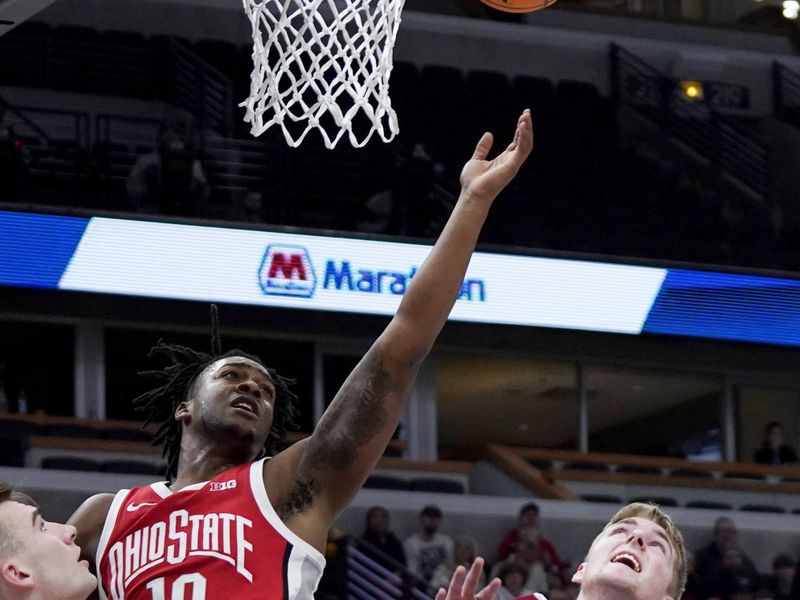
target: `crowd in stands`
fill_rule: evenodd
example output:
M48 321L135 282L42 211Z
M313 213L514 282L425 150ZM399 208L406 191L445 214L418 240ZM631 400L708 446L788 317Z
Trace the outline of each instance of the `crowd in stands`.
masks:
M368 544L360 548L373 560L395 573L403 573L410 577L409 584L431 592L445 585L458 565L468 566L476 555L484 556L487 560L484 578L499 577L503 584L497 599L506 600L535 593L545 594L549 600L576 600L581 589L571 579L583 556L561 558L554 542L542 537L539 520L539 507L532 501L521 506L517 522L503 537L495 553L478 547L468 532L461 532L452 537L439 530L444 517L438 506L425 506L420 513L420 530L403 541L392 531L389 511L377 505L367 512L364 532L352 534ZM790 552L776 552L770 573L759 573L741 543L735 523L729 517L719 517L712 527L710 543L689 553L689 574L683 600L793 600L800 597L800 579L797 572L797 561ZM329 559L339 557L346 552L340 542L329 547ZM323 584L320 597L329 600L337 597Z
M34 136L0 130L0 200L171 215L427 238L438 234L458 190L459 169L483 130L493 130L501 140L523 106L533 107L537 149L485 229L483 242L552 250L790 270L798 268L798 223L793 211L776 199L753 203L681 169L674 160L651 153L631 139L621 139L615 128L617 108L590 83L522 75L510 78L500 73L398 63L392 73L392 97L401 125L401 134L391 146L375 140L359 151L344 147L319 154L322 142L309 137L300 149L288 149L279 132L269 131L255 141L245 130L213 131L196 124L182 132L167 124L150 148L113 137L87 142L91 147L68 147L63 140L52 140L46 149ZM97 53L107 46L141 58L144 46L153 65L164 63L160 54L177 47L229 78L235 98L249 90L249 50L211 41L165 43L162 39L117 38L93 32ZM100 76L55 81L33 77L29 69L6 67L0 69L0 85L52 87L87 93L161 98L156 85L119 85ZM16 29L0 42L0 64L4 51L14 56L14 43L77 43L93 33L30 23ZM74 171L70 186L52 173L69 167ZM225 156L210 142L222 139L236 151ZM77 74L93 72L92 62L71 65ZM239 123L241 115L231 106L230 122Z

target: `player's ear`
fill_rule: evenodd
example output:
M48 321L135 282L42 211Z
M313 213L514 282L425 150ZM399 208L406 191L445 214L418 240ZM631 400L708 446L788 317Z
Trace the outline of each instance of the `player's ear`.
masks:
M573 576L571 580L574 583L578 584L582 584L584 574L586 566L586 562L582 562L579 566L576 572Z
M24 590L30 590L34 584L34 579L30 570L19 561L12 559L8 559L0 564L0 581L2 581L2 586L8 589L14 589L20 592Z
M180 402L176 408L174 416L176 421L183 423L188 421L191 416L190 409L189 407L191 402L192 401L187 400Z

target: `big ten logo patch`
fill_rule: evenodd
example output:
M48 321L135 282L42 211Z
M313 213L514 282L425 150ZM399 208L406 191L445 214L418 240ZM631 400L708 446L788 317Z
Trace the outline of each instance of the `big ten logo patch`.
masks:
M235 489L237 486L237 480L229 480L222 482L211 482L209 488L211 492L221 491Z

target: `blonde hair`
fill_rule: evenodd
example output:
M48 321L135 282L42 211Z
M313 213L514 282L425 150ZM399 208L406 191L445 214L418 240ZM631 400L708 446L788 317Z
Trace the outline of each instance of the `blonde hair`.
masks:
M19 542L4 525L0 522L0 558L6 558L17 554L21 549ZM38 506L28 495L15 489L5 482L0 481L0 504L11 501L36 507Z
M677 600L681 597L686 584L687 574L687 553L682 535L672 519L655 504L631 503L614 514L598 537L604 533L608 528L621 521L632 518L640 518L649 520L663 528L671 542L674 551L673 564L673 576L668 591L671 597Z

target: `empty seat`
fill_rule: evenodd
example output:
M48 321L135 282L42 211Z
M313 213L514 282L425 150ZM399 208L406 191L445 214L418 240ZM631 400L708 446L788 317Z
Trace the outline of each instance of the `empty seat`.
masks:
M41 469L55 469L81 471L101 471L100 464L96 461L89 459L74 457L61 456L57 457L47 457L42 460L41 465Z
M605 503L622 504L623 502L621 498L616 496L603 494L584 494L580 495L580 499L584 501L598 503Z
M630 502L637 502L657 505L667 507L677 507L679 504L676 499L670 497L654 496L646 495L648 496L639 496L630 498Z
M130 474L135 474L156 475L164 472L150 463L142 461L128 460L111 460L102 462L101 469L106 472Z
M622 473L649 474L661 475L661 468L653 466L637 465L621 465L617 468L617 472Z
M762 481L766 479L765 475L757 473L726 473L722 476L727 479L757 480Z
M0 465L18 467L23 467L25 463L25 457L28 446L27 437L8 437L0 436Z
M46 427L45 435L53 437L62 437L85 438L94 439L102 437L101 431L94 427L83 425L61 424L59 425L50 425Z
M367 479L364 485L365 488L382 489L409 490L409 485L406 480L396 477L384 475L370 475Z
M730 504L722 502L709 501L701 500L695 501L689 501L684 505L688 508L694 508L716 510L731 510L734 508Z
M35 435L40 435L44 433L45 428L38 424L30 422L7 420L0 420L0 437L11 439L20 439Z
M553 463L549 460L545 460L539 459L541 460L531 460L527 461L531 466L542 471L547 471L553 468Z
M563 464L562 470L591 471L608 471L609 467L607 464L594 462L568 462Z
M755 512L770 513L785 513L786 509L783 507L775 505L755 504L745 504L740 507L740 510L745 511Z
M689 469L675 469L670 472L670 476L675 477L682 477L705 478L713 478L713 473L706 471L695 470Z
M422 491L440 493L465 494L465 490L462 483L454 480L441 478L416 478L411 480L410 485L410 489L414 491Z
M137 441L148 442L152 439L152 434L141 429L135 428L120 428L111 428L103 430L104 437L111 440L124 441Z

